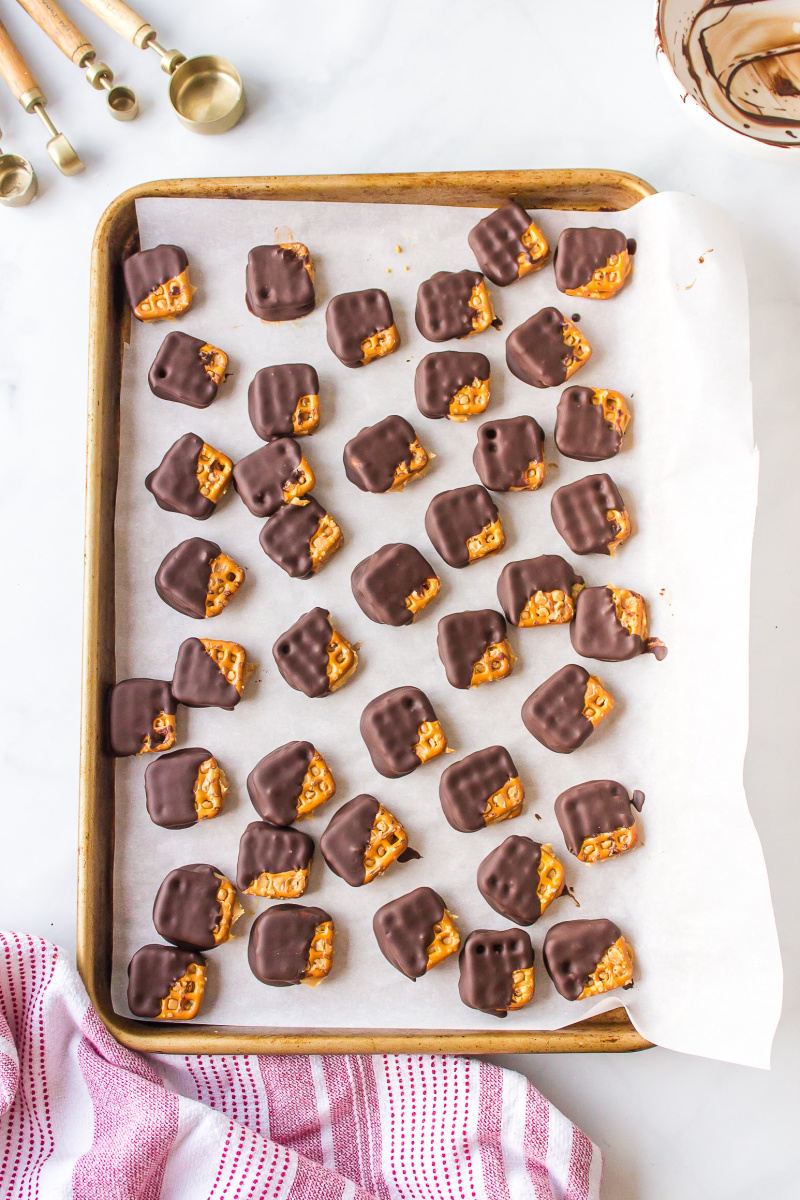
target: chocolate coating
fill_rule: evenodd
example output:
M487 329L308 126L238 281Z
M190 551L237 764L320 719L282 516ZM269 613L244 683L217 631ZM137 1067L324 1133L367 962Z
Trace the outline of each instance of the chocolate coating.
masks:
M149 250L139 251L129 256L123 263L123 274L127 295L132 310L154 292L158 287L181 274L188 266L188 260L185 252L180 246L161 244Z
M473 289L483 281L483 275L477 271L463 270L459 272L440 271L421 284L418 290L415 312L415 322L420 333L429 341L439 342L466 337L474 331L473 321L477 311L470 303Z
M513 996L513 975L515 971L533 968L534 953L529 935L522 929L509 929L504 931L474 930L464 941L459 957L460 974L459 991L462 1002L470 1007L498 1017L505 1017Z
M351 585L354 597L363 611L372 621L397 627L411 624L415 616L404 602L412 592L421 590L428 579L436 577L436 573L416 548L404 543L393 543L383 547L357 565L351 576Z
M278 245L263 245L252 248L249 253L246 274L246 301L249 311L261 320L276 322L294 320L305 316L312 311L315 305L314 281L305 265L309 260L309 255L299 255L289 248Z
M217 396L218 385L205 368L205 362L210 361L210 355L201 353L206 342L180 331L173 331L166 336L149 371L148 381L151 390L156 396L165 400L182 403L195 408L207 408Z
M326 329L328 346L345 366L356 368L364 365L361 345L363 341L379 332L389 329L394 323L392 308L387 294L382 289L365 289L367 290L339 294L331 299L326 309Z
M572 357L572 349L564 344L563 335L565 320L563 314L553 306L541 310L511 332L506 343L506 358L508 367L517 378L537 388L551 387L565 382L567 375L567 360Z
M634 792L632 799L625 788L617 782L606 779L585 782L562 792L555 802L554 811L569 851L577 856L585 839L599 836L621 828L628 828L634 825L636 818L631 809L632 804L639 812L644 802L644 793Z
M449 682L454 687L466 690L470 687L475 664L479 662L490 645L502 642L507 636L506 622L501 614L493 610L485 609L448 614L440 619L438 626L437 649Z
M247 780L247 788L251 803L261 818L275 825L288 826L295 821L304 778L315 752L314 747L310 741L295 740L279 747L261 759L249 774Z
M429 699L420 689L408 685L389 690L375 698L365 708L360 719L360 731L376 771L388 778L398 778L409 774L422 764L413 748L419 740L419 728L422 723L437 721L437 717Z
M498 519L498 510L487 490L482 485L469 485L438 494L431 501L425 514L425 529L434 547L448 565L460 569L470 564L467 540L480 533L482 529Z
M578 554L609 553L608 547L615 537L614 522L607 520L607 511L622 511L626 506L613 480L606 473L586 477L557 489L551 499L551 515L556 528L573 552Z
M564 390L558 404L554 436L557 448L565 456L579 461L594 462L614 457L620 449L623 437L604 419L602 405L591 402L595 389L578 386L570 386Z
M216 503L200 492L197 471L198 459L204 443L202 438L193 433L187 433L177 440L166 453L160 465L145 478L145 485L152 494L161 508L170 512L179 512L199 520L205 520L215 511Z
M213 756L209 750L199 747L189 747L159 756L149 763L144 776L147 811L152 821L162 827L172 829L185 829L197 823L198 816L195 804L194 789L200 766Z
M240 839L237 870L237 886L242 892L253 884L262 873L276 874L310 868L314 853L314 843L312 838L300 830L278 826L262 820L249 823Z
M492 490L506 492L513 487L526 487L526 473L532 463L544 462L545 435L539 423L530 415L520 415L512 418L491 420L482 424L478 430L476 447L473 456L474 467L484 486Z
M365 492L384 493L390 490L394 481L394 471L402 464L410 465L412 454L410 445L418 439L413 426L401 416L390 415L374 425L365 427L345 445L343 456L345 472L349 481Z
M530 733L540 742L552 751L559 753L570 753L581 746L593 731L593 723L583 714L586 687L590 676L588 671L575 664L569 664L556 672L533 692L523 704L521 713L523 722Z
M293 418L298 402L302 397L319 394L319 380L316 370L308 364L296 363L269 366L258 371L249 385L248 394L248 412L251 423L257 435L268 442L277 438L290 436L294 433Z
M158 891L153 908L153 924L161 937L181 948L204 950L215 948L214 928L218 926L222 915L222 906L217 897L223 872L209 864L193 864L174 869L165 878Z
M305 579L310 578L314 572L309 540L315 535L326 512L313 496L308 493L302 498L308 502L303 505L287 504L277 510L263 526L259 538L262 548L269 557L291 577Z
M485 857L478 868L477 883L479 891L489 905L503 917L521 925L531 925L537 921L542 911L538 891L540 880L541 844L526 836L511 835Z
M568 1000L577 1000L592 974L607 951L622 935L618 925L606 919L560 921L549 929L543 944L543 958L546 969L558 992Z
M200 639L190 638L184 641L179 648L173 675L172 690L176 699L185 706L198 708L215 707L231 710L239 703L240 695L236 687L229 682L213 658L207 652Z
M327 649L332 637L332 628L328 611L318 606L301 617L273 644L273 657L284 680L294 689L310 697L321 697L330 693L330 680L327 673L328 661Z
M580 656L606 661L625 661L647 651L646 641L636 634L630 634L617 617L612 590L608 587L583 588L577 599L575 617L570 627L570 635L573 648Z
M299 467L303 453L294 438L284 437L275 440L261 447L237 462L233 469L233 485L252 514L258 517L267 517L279 510L285 503L283 494L284 488L297 480Z
M419 411L425 416L432 419L446 418L449 414L450 403L459 390L477 380L485 381L490 379L491 372L489 360L484 354L465 351L438 351L426 355L418 364L415 374L415 397Z
M309 955L317 926L332 922L330 915L322 909L290 903L273 904L258 916L251 927L248 950L248 961L253 974L262 982L270 986L283 987L299 983L308 968Z
M155 588L160 598L174 609L186 616L198 619L206 619L206 601L211 572L211 564L220 555L220 547L217 543L197 537L185 540L173 549L163 560L155 576Z
M447 820L454 829L463 832L472 832L485 828L484 811L489 798L506 785L509 780L518 776L518 771L508 751L503 746L495 745L474 752L447 767L440 777L439 794L442 809Z
M518 627L521 614L537 591L547 592L560 591L571 597L573 586L585 582L562 557L557 555L542 555L535 558L515 561L505 566L498 579L497 590L498 600L509 623Z
M128 966L128 977L127 1000L130 1011L136 1016L144 1018L156 1018L160 1015L162 1001L168 996L173 985L186 974L192 963L205 967L207 960L203 955L195 951L158 944L149 944L136 951Z
M387 903L377 910L373 918L373 929L379 948L386 959L399 971L414 981L427 972L428 960L428 946L434 941L434 926L440 922L445 912L445 904L440 895L428 887L420 887Z
M562 292L578 289L589 283L595 271L604 268L612 255L619 255L628 248L628 240L619 230L591 227L587 228L567 228L560 234L554 254L554 266L556 287Z
M361 887L365 882L364 856L376 815L380 806L378 800L368 794L361 794L348 801L334 814L320 839L320 850L329 868L352 887Z
M514 201L509 201L489 215L481 219L468 235L468 241L482 271L491 282L504 288L519 278L518 255L525 254L530 258L529 253L522 240L522 234L526 233L531 224L531 218L524 208Z
M155 732L152 723L161 712L171 715L176 715L176 701L169 682L143 678L134 678L119 682L110 691L108 705L108 728L110 749L115 756L122 757L138 754L142 750L145 737L149 734L151 747L165 740L167 731Z

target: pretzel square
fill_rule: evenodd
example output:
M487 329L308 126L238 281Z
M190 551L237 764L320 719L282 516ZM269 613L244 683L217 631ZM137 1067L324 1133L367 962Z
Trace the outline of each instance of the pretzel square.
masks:
M155 287L149 295L133 308L134 315L143 322L150 322L162 319L173 319L190 309L195 288L190 283L188 266L174 277Z
M517 775L508 779L500 789L492 794L488 799L483 814L484 823L488 825L519 816L522 811L525 792L521 780Z
M450 912L446 908L440 921L434 924L433 931L434 936L426 951L428 958L426 972L452 954L456 953L460 949L461 939Z
M198 489L201 494L215 504L226 493L230 484L233 467L231 459L204 442L198 456L197 467Z
M194 802L198 820L211 819L215 817L220 813L229 790L229 786L223 770L212 755L200 765L194 787Z
M336 786L331 772L322 756L315 750L303 780L297 807L297 820L308 816L335 794Z
M235 642L209 639L199 639L206 652L216 664L228 683L232 685L241 696L246 680L254 668L254 664L248 664L245 648Z
M370 882L379 874L386 870L408 847L408 836L403 826L383 805L379 805L370 834L369 841L364 853L365 884Z
M540 860L538 869L539 879L537 894L543 913L552 902L562 894L565 884L565 874L564 867L554 853L551 844L542 844L540 854Z
M447 739L438 720L423 722L418 729L418 740L413 749L420 762L424 763L438 756L447 750Z
M510 674L516 658L508 640L505 639L499 642L490 644L482 656L474 665L470 687L476 687L488 682L497 682Z
M501 519L498 514L497 519L484 526L480 532L467 540L469 563L500 552L505 544L505 536L502 526Z
M584 696L584 703L583 714L591 723L594 728L611 712L614 706L614 701L612 696L604 687L600 679L592 674L588 679Z
M191 1020L198 1014L203 1000L207 969L205 965L191 963L182 977L173 983L168 994L162 1001L161 1008L157 1019L168 1020Z
M207 594L205 604L205 614L207 618L218 615L236 593L244 581L245 571L225 553L221 553L211 561Z
M328 659L327 673L329 680L329 692L333 692L343 685L355 671L358 663L358 656L354 647L332 626L331 639L327 647Z
M634 957L632 949L627 943L624 936L620 936L606 952L589 978L578 998L583 999L602 994L620 987L624 987L631 983L633 978L633 963Z
M317 986L327 975L331 969L333 954L334 926L333 921L323 922L316 926L309 951L308 964L300 981L312 987Z

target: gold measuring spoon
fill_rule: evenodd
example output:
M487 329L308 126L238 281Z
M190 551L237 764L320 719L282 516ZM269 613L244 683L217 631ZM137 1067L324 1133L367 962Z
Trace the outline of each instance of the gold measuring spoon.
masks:
M22 206L28 203L35 197L37 190L37 181L33 168L28 160L20 156L12 154L4 154L0 149L0 203L10 207ZM3 132L0 131L0 140Z
M243 82L236 68L225 59L215 55L204 55L188 59L177 50L167 50L157 42L156 31L122 0L81 0L84 4L119 34L138 48L154 50L160 56L162 70L170 76L169 99L172 107L181 123L190 130L203 134L221 133L233 127L243 114L245 99Z
M75 64L86 71L86 79L95 90L105 90L108 109L113 118L122 121L132 120L138 113L138 100L135 93L128 86L114 85L114 76L107 64L98 60L96 51L89 41L54 0L17 0L20 5L59 49Z
M27 64L0 20L0 73L25 111L39 116L51 137L47 144L47 152L59 170L66 175L78 174L85 166L64 135L57 131L46 111L46 98Z

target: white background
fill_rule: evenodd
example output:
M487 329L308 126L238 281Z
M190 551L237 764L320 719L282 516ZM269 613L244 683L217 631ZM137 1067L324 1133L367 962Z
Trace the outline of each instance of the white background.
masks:
M687 190L727 206L740 224L750 278L756 432L762 467L753 579L751 730L745 783L768 863L786 968L786 1002L771 1073L706 1062L655 1049L635 1056L509 1058L607 1152L605 1196L618 1200L792 1195L796 1184L800 1004L797 720L798 639L787 618L800 578L795 515L800 497L796 352L800 275L799 165L761 164L729 153L696 129L667 94L655 64L649 0L561 0L559 4L462 0L458 4L357 0L227 5L181 0L148 11L164 42L190 53L217 50L235 61L247 81L249 110L241 126L221 138L201 139L182 130L170 115L156 57L127 46L71 0L69 8L119 75L139 91L143 112L131 126L112 122L102 101L15 5L4 5L3 17L46 84L52 111L88 164L85 176L62 180L45 157L43 128L0 91L3 149L28 154L39 170L42 196L27 210L0 210L0 406L3 414L5 575L3 616L8 685L2 698L4 926L46 935L73 952L85 418L85 377L89 247L96 222L109 200L132 183L165 176L568 166L618 167L638 173L659 189ZM698 597L698 616L713 634L714 596ZM758 945L743 944L741 971L758 972Z

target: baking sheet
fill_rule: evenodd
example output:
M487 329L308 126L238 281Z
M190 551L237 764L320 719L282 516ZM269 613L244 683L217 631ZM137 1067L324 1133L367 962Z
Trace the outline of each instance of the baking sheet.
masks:
M413 326L416 289L433 271L475 266L465 238L482 209L255 201L147 199L136 202L143 248L172 241L186 248L197 293L179 327L227 350L231 375L210 410L198 411L159 400L148 391L147 371L170 325L134 326L123 369L120 472L116 523L118 676L170 677L178 645L189 635L234 639L260 664L235 712L179 709L179 745L206 745L223 764L232 789L222 816L185 831L160 830L146 816L142 759L118 761L113 995L116 1009L125 1014L125 965L138 946L155 939L151 904L162 878L175 866L205 860L235 879L239 836L255 815L247 797L245 777L262 755L292 738L309 738L327 759L337 781L337 797L301 826L317 840L334 810L358 792L371 792L402 820L422 860L396 865L366 888L352 890L316 857L304 901L328 909L337 925L334 971L320 988L271 989L258 983L247 966L247 936L253 915L271 902L248 897L235 940L212 951L203 1021L275 1029L553 1029L624 1002L639 1032L662 1046L765 1067L780 1008L780 963L762 853L747 809L741 775L747 736L747 671L750 552L757 488L757 455L752 442L746 283L737 232L723 210L681 194L659 194L623 214L542 213L541 224L552 243L565 225L614 224L638 240L635 278L612 304L566 298L556 290L551 266L492 296L504 327L441 348L481 349L493 365L490 417L532 413L547 432L548 475L539 493L496 496L508 542L503 553L457 572L443 565L424 534L424 510L437 492L475 481L471 458L480 417L461 424L423 419L413 400L414 366L432 348ZM617 700L614 712L575 755L556 756L530 737L519 718L522 702L537 685L575 656L566 626L509 632L518 661L511 678L464 693L449 687L435 649L437 620L448 611L497 606L495 584L505 562L542 553L563 553L593 586L611 583L641 592L649 602L651 631L670 646L668 659L585 665L599 674ZM207 523L160 510L142 482L177 437L192 430L236 460L261 445L247 417L247 384L262 365L310 361L320 373L322 424L301 446L318 476L314 493L344 528L345 546L311 581L290 580L259 548L260 522L231 491ZM462 930L508 927L477 892L474 875L482 858L512 832L553 843L577 900L559 899L530 931L537 952L535 1002L501 1022L460 1004L455 956L415 984L383 960L372 935L371 916L386 901L425 883L440 891ZM415 684L429 694L457 757L499 741L510 750L526 787L523 816L467 836L449 828L438 804L438 778L453 754L428 763L403 780L386 780L375 772L357 729L361 710L375 695L400 684ZM504 367L505 336L529 315L550 303L579 318L595 354L574 382L623 391L635 414L622 453L608 464L580 464L559 457L551 436L560 388L536 390L518 381ZM615 919L636 950L636 986L595 1002L564 1002L553 989L538 953L548 926L560 920L597 915ZM554 798L568 786L604 776L645 792L643 848L592 867L568 856L553 813ZM371 623L353 600L348 579L355 565L385 542L415 543L442 575L442 592L411 628L393 629ZM213 538L248 571L246 587L212 622L191 621L159 601L151 581L164 554L185 537ZM357 675L335 695L317 701L290 690L273 665L271 644L305 610L328 607L337 628L361 649ZM635 531L616 558L572 556L553 527L548 504L556 486L607 468L625 497ZM344 478L341 448L359 429L393 412L405 415L436 459L427 475L398 495L366 496ZM244 303L244 270L251 245L295 239L307 243L317 264L317 308L302 321L277 325L258 323ZM356 372L340 365L325 344L324 305L337 291L383 286L390 295L403 344L395 355ZM753 945L759 945L758 972L746 966Z

